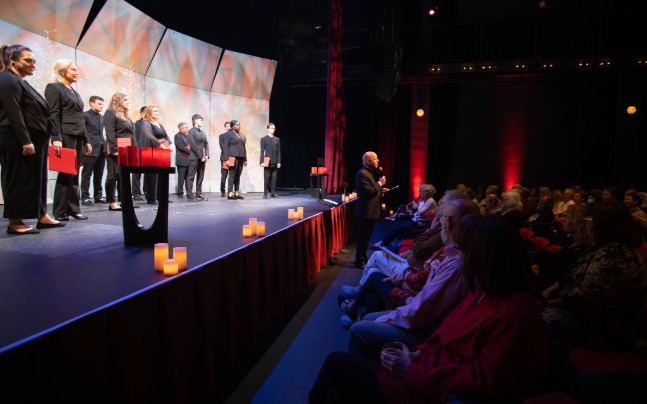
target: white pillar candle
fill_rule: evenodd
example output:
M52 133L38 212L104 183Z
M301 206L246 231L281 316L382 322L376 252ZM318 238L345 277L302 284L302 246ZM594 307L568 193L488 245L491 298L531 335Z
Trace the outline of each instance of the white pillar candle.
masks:
M249 224L251 227L252 231L252 235L255 235L257 231L257 218L249 218Z
M265 222L257 222L256 235L259 236L265 236L266 230Z
M156 243L154 246L154 266L156 271L163 271L164 267L164 260L168 259L168 243Z
M176 259L178 263L178 269L179 271L183 271L187 269L187 252L186 247L174 247L173 250L173 259Z
M178 261L175 259L167 259L163 261L163 271L164 275L174 275L178 274Z
M297 207L297 219L303 219L304 217L304 208L302 207Z
M242 228L242 233L243 237L252 237L252 229L251 225L243 225Z

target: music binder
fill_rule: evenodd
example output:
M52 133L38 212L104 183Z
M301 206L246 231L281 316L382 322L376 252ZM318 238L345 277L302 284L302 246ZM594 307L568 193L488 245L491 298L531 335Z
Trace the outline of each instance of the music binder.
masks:
M60 147L60 156L57 156L53 146L48 146L48 170L75 175L78 175L78 169L77 154L75 149L65 148Z

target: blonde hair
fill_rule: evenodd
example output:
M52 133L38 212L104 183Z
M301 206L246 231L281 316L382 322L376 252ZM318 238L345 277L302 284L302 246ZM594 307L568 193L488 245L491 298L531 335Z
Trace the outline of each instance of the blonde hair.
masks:
M62 58L55 61L52 66L52 71L50 75L50 82L61 82L61 80L65 71L75 64L75 60L67 59Z
M143 120L144 119L147 120L151 120L152 117L152 113L154 109L158 109L159 108L155 105L147 105L144 110L141 116Z
M132 121L128 114L128 108L123 107L121 106L123 99L127 97L125 93L114 93L111 98L110 104L108 108L113 110L118 118L122 120L126 120L132 122Z

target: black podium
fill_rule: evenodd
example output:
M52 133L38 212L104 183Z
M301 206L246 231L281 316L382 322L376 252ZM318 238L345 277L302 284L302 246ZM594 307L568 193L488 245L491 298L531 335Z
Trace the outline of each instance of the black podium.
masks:
M327 198L327 188L328 174L316 174L310 173L310 181L311 197L321 200L322 199Z
M125 246L144 246L151 247L156 243L168 242L168 210L169 196L168 192L169 182L169 174L175 173L175 167L142 167L118 166L120 178L119 182L123 223L124 241ZM140 223L135 213L133 202L130 175L132 173L153 173L158 174L157 187L157 193L158 205L157 214L153 223L150 228L146 229Z

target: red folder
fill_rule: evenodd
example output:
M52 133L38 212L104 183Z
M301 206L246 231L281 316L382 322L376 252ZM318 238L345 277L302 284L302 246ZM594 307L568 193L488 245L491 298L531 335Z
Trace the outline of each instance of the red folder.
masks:
M269 165L271 157L269 156L264 156L264 167L269 167Z
M55 154L53 146L48 146L48 162L49 170L75 175L78 174L78 166L76 150L68 148L60 148L60 157Z
M229 160L229 166L232 167L236 164L235 163L236 157L233 156L229 156L228 162Z

